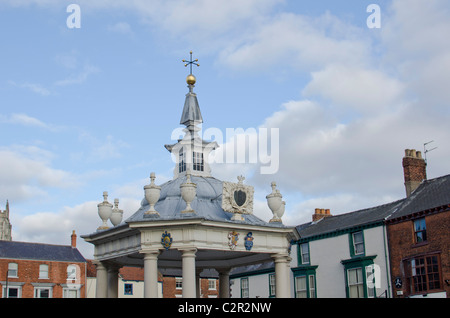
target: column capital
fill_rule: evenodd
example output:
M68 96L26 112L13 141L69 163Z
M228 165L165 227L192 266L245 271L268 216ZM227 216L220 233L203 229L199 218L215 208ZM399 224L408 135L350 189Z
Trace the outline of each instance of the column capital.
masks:
M143 249L139 250L139 253L142 254L158 254L158 256L161 252L160 249Z
M221 275L229 275L231 271L231 267L221 267L219 268L215 268L217 272Z
M95 265L97 270L107 270L108 267L106 263L98 260L93 260L92 263L93 264Z
M157 250L153 249L151 250L149 249L143 249L139 251L140 254L144 254L144 259L152 259L157 258L160 254L161 253L160 250L156 249Z
M290 254L284 253L279 253L277 254L272 254L271 256L274 260L275 263L282 263L280 262L286 263L291 261L293 259L288 255Z
M197 248L191 247L187 247L189 248L179 248L178 250L182 253L182 257L195 257L197 250L198 252Z

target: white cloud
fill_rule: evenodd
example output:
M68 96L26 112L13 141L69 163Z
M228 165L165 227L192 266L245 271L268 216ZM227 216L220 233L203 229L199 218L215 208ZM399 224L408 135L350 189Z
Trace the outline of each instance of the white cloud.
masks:
M371 115L387 111L391 111L403 105L404 84L395 78L391 78L385 73L379 70L340 65L329 65L325 69L312 73L312 81L303 89L303 94L308 97L315 97L324 98L333 102L333 107L355 110L356 111L366 115Z
M124 8L138 12L147 21L177 40L181 38L218 54L218 60L230 69L241 71L260 69L263 73L269 67L274 65L310 73L311 81L303 90L303 97L284 104L266 120L262 126L280 128L280 170L275 176L261 176L256 173L253 180L260 184L269 184L274 178L282 189L290 189L290 197L299 196L305 199L297 205L287 204L286 220L294 222L309 221L314 208L329 208L333 211L345 212L390 201L404 195L401 163L404 149L415 147L420 150L424 142L435 140L440 149L433 153L432 164L428 168L440 175L448 173L448 159L450 152L447 146L450 135L444 124L449 120L448 103L450 92L447 86L450 81L450 42L445 40L445 35L450 33L448 1L431 0L425 5L419 0L400 0L392 2L391 10L383 10L383 20L380 39L372 38L366 31L346 23L329 13L313 19L300 14L282 13L274 15L273 10L280 1L203 1L135 1L80 1L82 8ZM109 137L103 142L91 141L92 149L98 149L97 156L120 157L121 142ZM59 82L60 86L84 81L92 72L85 68L82 73ZM247 167L234 165L228 171L216 169L213 173L236 176L248 171ZM18 3L58 4L50 0L22 1ZM120 190L130 194L134 187L124 187ZM267 210L260 201L257 210ZM41 167L49 168L47 164L41 162Z
M42 96L48 96L51 94L50 90L44 87L40 84L34 83L27 83L29 82L21 83L16 83L15 81L9 80L8 83L13 86L26 89L32 92Z
M27 200L46 197L48 195L47 190L54 188L65 189L81 185L78 177L69 172L51 167L50 162L53 155L49 152L36 147L30 147L16 146L14 147L0 147L0 191L2 199L7 199L19 201Z
M103 223L98 215L97 205L104 200L100 194L98 201L92 201L86 202L73 206L67 206L56 212L39 212L22 216L11 212L11 222L13 225L13 231L12 236L15 241L37 242L53 244L70 245L70 237L74 229L77 235L77 247L85 258L93 259L93 245L84 241L80 236L93 233ZM140 206L140 200L129 198L120 198L119 207L124 211L123 220L125 220L137 211ZM110 194L108 201L114 203L114 196ZM113 225L108 222L109 227Z
M221 53L221 61L232 69L260 69L262 65L266 68L275 65L279 68L285 67L310 70L314 70L330 63L336 64L355 65L362 63L367 63L369 55L369 45L358 29L342 22L331 14L327 13L317 18L312 18L302 15L287 13L283 13L272 18L261 21L260 25L251 30L254 32L235 47L229 46Z
M20 114L14 113L16 114L11 114L10 116L2 115L0 113L0 122L4 123L17 124L26 126L30 126L47 129L51 129L49 125L36 118L29 116L25 114Z
M335 39L315 38L326 42L330 41L342 49L341 53L353 59L353 63L330 56L331 63L318 57L322 67L312 73L311 80L302 93L310 99L289 102L267 119L264 126L280 128L281 139L280 148L280 172L274 176L279 184L293 192L298 191L305 199L293 207L287 206L287 220L296 223L309 221L314 208L328 208L339 213L347 212L395 200L404 196L403 175L401 160L407 147L422 150L423 143L429 140L440 140L440 148L433 153L435 160L428 168L430 177L448 174L448 168L445 163L450 151L445 142L450 139L450 131L443 128L442 123L450 120L447 102L450 96L445 84L449 82L450 46L436 42L438 38L436 31L450 31L450 23L443 12L449 12L448 6L444 9L442 1L433 1L424 11L422 2L399 1L394 4L389 23L383 25L384 36L380 44L385 54L366 57L346 49L346 43ZM255 175L255 180L268 183L269 177ZM377 69L365 62L374 59ZM264 41L262 36L258 45L263 45ZM416 21L429 21L419 25ZM326 50L327 46L318 45ZM351 111L358 112L356 117Z
M62 80L59 80L54 83L54 85L59 86L64 86L84 83L88 78L90 75L98 73L100 70L99 68L89 64L85 64L87 65L84 65L81 71L74 73L68 77Z
M82 132L79 136L79 140L85 144L88 150L72 154L73 159L77 158L92 162L96 162L118 158L122 156L121 150L130 146L122 140L117 140L111 135L106 136L105 140L101 140L87 132Z
M130 25L128 23L124 22L118 22L117 24L111 25L108 26L108 30L114 32L127 35L132 35L133 33L133 32Z

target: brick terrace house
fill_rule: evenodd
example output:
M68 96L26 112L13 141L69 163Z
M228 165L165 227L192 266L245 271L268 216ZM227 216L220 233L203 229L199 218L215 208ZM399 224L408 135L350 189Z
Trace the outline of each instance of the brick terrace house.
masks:
M393 283L394 297L450 297L450 175L428 180L426 176L426 163L419 152L412 150L406 150L406 155L403 161L406 191L407 197L399 209L386 220L390 253L391 273Z
M71 237L71 245L66 246L49 244L33 243L10 241L0 241L0 298L85 298L86 272L86 261L76 247L76 235L74 230Z

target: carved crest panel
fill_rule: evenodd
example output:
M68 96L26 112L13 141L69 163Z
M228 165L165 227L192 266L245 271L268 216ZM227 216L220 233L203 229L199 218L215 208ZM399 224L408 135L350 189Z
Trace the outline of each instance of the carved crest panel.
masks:
M245 178L241 176L238 177L239 183L223 182L222 203L222 209L227 212L245 214L253 214L253 206L254 188L251 186L244 185L243 182Z

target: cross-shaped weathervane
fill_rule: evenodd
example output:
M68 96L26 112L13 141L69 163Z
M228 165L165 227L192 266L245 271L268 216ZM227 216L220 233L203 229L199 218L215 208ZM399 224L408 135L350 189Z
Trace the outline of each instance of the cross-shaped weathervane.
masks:
M188 61L184 59L183 58L182 62L186 63L185 66L186 68L189 64L190 68L190 73L192 76L192 65L201 66L197 63L198 61L198 59L192 60L192 51L190 51L190 60Z

